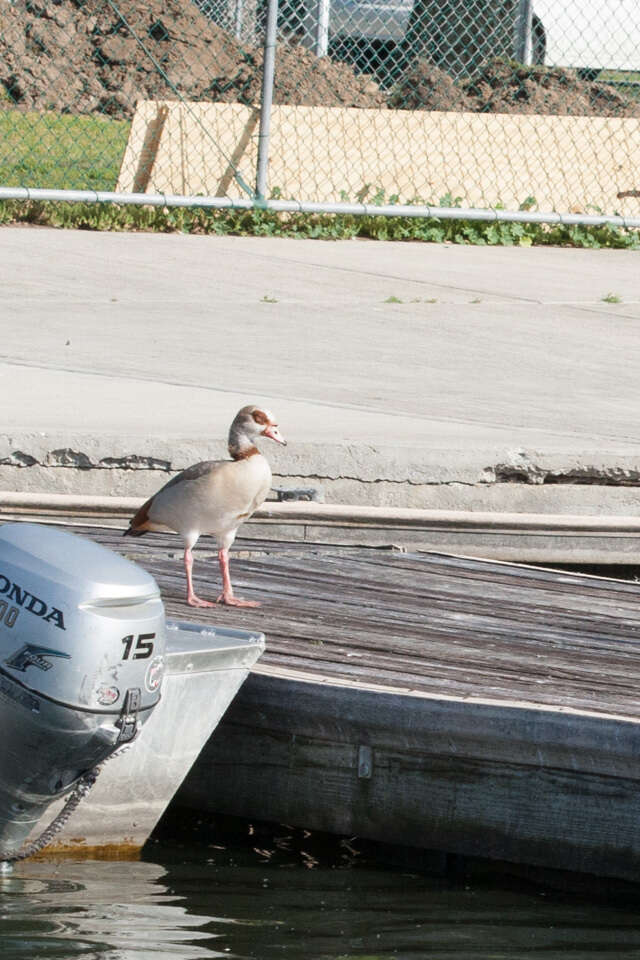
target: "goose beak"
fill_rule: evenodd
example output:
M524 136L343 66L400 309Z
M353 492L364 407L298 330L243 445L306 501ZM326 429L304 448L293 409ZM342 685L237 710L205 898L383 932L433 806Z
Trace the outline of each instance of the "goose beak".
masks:
M286 441L280 433L276 425L274 424L269 424L262 432L263 435L273 440L282 445L286 445Z

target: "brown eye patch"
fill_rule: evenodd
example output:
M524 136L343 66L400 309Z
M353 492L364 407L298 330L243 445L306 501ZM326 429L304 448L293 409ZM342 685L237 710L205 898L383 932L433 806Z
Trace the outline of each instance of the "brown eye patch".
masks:
M260 425L265 425L265 426L269 424L269 419L264 412L260 410L257 410L252 413L252 416L255 422Z

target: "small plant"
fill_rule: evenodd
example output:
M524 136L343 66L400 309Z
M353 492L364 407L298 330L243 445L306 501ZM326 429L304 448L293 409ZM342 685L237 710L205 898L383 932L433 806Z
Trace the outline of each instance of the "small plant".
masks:
M278 302L277 298L271 297L265 294L261 299L260 302L265 303L276 303Z
M355 197L358 203L364 203L371 190L371 184L367 183L362 186L360 190L356 192Z
M617 295L613 293L609 293L602 298L602 302L613 303L618 303L622 302L621 298Z
M393 295L392 295L382 302L387 303L399 304L404 302L399 298Z
M461 207L463 198L459 196L454 197L451 192L448 192L441 197L440 197L438 205L441 207L451 208L454 207L458 208Z

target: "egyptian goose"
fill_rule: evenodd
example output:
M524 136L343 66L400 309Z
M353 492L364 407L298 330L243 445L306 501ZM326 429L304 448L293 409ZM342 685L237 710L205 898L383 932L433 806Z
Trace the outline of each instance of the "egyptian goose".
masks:
M254 405L242 407L235 417L229 430L228 445L231 460L207 461L195 464L174 477L143 505L130 522L124 535L139 536L149 531L171 530L181 535L185 545L184 562L187 585L187 603L192 606L211 607L214 603L199 598L193 590L192 575L193 559L192 550L201 534L208 534L216 537L223 589L216 602L236 606L260 606L257 602L245 600L234 596L229 573L229 550L241 523L250 517L265 499L271 486L272 474L268 462L253 443L258 436L268 437L281 444L286 444L271 413Z

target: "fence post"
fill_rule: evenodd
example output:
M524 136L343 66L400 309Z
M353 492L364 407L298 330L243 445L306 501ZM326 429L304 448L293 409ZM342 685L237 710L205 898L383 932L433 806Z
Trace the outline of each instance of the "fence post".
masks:
M328 50L329 26L330 14L330 0L318 0L317 13L317 20L315 42L315 53L317 57L327 56Z
M269 147L271 112L273 97L278 10L278 0L268 0L264 50L260 121L258 139L258 150L256 184L256 198L258 202L265 202L269 156Z
M518 0L518 4L516 17L515 58L518 62L528 66L532 65L532 0Z

